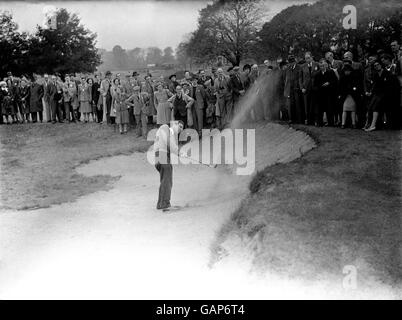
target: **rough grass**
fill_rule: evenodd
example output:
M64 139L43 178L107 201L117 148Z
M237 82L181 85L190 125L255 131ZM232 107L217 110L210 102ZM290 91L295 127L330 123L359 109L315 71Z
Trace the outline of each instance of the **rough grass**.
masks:
M236 255L236 247L229 253L226 245L233 236L242 239L244 246L258 238L258 249L253 254L252 264L255 271L262 273L271 272L287 277L308 280L341 279L344 265L355 265L358 270L359 284L368 286L374 280L393 285L402 282L402 278L401 153L401 131L379 131L368 134L360 130L342 130L335 128L316 128L296 125L296 129L308 131L318 143L318 147L294 162L271 166L256 174L249 186L250 193L233 215L230 221L223 227L213 248L212 264L230 254Z
M87 177L76 173L75 167L94 159L121 154L129 154L135 151L146 151L150 143L142 139L136 138L133 129L126 135L120 135L113 126L103 125L95 123L79 124L39 124L5 125L0 126L1 150L1 180L0 184L1 196L1 207L11 209L28 209L39 208L74 200L81 196L110 187L110 183L119 178L106 175Z

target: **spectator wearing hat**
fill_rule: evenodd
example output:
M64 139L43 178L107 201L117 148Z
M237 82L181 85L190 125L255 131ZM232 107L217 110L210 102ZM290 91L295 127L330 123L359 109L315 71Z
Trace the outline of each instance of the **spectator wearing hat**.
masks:
M78 88L78 94L80 105L79 109L81 114L83 115L83 118L85 123L89 122L89 115L92 111L91 103L92 99L92 90L90 80L92 79L88 78L89 79L82 78L80 84Z
M222 130L224 126L230 122L230 116L232 112L233 104L231 88L230 84L230 78L225 75L222 68L218 68L217 73L218 77L214 80L214 90L216 94L217 98L217 104L215 112L216 119L218 128Z
M230 117L233 118L234 114L237 113L239 107L239 103L240 97L244 95L245 93L244 85L243 84L240 75L240 70L239 66L234 66L230 78L230 84L229 84L231 88L232 94L233 103L232 114L230 114Z
M315 105L315 124L320 127L323 123L323 114L326 113L327 119L327 123L330 127L334 125L334 102L336 99L336 89L338 80L334 71L328 68L328 63L324 58L319 61L319 66L320 70L314 75L313 80L313 90L316 98Z
M343 66L343 65L342 61L338 60L335 59L334 56L333 52L329 51L325 53L325 59L327 60L328 64L328 68L333 70L339 79L339 73Z
M165 124L169 124L172 118L172 105L168 100L173 94L168 89L164 88L162 83L160 81L155 88L157 89L154 93L154 100L157 112L157 125L159 126Z
M169 76L168 88L173 95L175 93L175 89L179 84L176 79L177 79L177 78L176 74L173 74Z
M134 71L132 75L132 78L134 83L139 86L140 84L139 77L139 73L135 71Z
M217 72L217 68L213 66L211 69L211 75L210 77L212 81L211 80L211 85L214 86L214 82L217 77L218 77Z
M314 114L313 95L312 84L315 73L319 70L318 63L314 61L313 56L310 52L305 52L305 62L303 66L301 66L299 76L299 84L303 100L304 114L304 118L305 124L314 124Z
M346 122L348 113L350 113L351 117L352 128L356 129L356 107L358 102L362 99L363 93L363 88L361 87L361 83L355 71L352 66L348 64L349 65L345 65L340 74L339 89L339 103L342 107L342 118L341 127L344 128L346 127Z
M38 118L38 113L39 115L39 119L41 123L43 120L43 101L44 89L43 85L39 84L38 79L39 78L35 76L29 88L29 99L30 109L32 121L34 123L36 123Z
M145 78L145 85L143 88L144 91L148 93L149 97L149 102L147 115L148 117L148 123L152 123L153 121L153 116L156 115L156 110L154 102L154 87L152 81L152 76L151 74L147 74Z
M295 56L291 55L288 58L289 65L284 73L284 96L286 100L286 107L287 119L289 123L295 122L300 123L302 116L302 109L300 103L300 90L299 81L300 67L296 61Z
M143 138L147 139L148 127L147 129L148 117L147 119L148 107L150 98L147 92L141 90L140 86L133 87L134 93L125 101L127 105L132 106L135 119L136 123L137 137L143 136Z
M251 67L249 64L245 64L243 67L243 72L241 76L242 84L243 82L244 90L246 91L250 88L251 84L250 74L251 72Z
M204 84L205 90L205 94L207 106L205 112L205 117L206 123L212 127L214 127L216 123L215 120L215 112L217 100L217 98L215 94L214 88L212 84L212 79L208 79Z
M204 111L207 103L206 98L206 92L204 86L205 80L204 82L200 82L200 78L195 84L193 92L193 97L195 101L193 111L194 109L193 116L194 120L195 118L194 125L195 129L198 131L199 135L201 135L203 127L204 127L204 119L205 113ZM206 80L206 77L203 78Z
M118 83L120 83L118 78L114 79L114 84L112 91L112 107L115 112L115 123L119 126L119 130L120 134L126 134L128 129L129 117L129 110L128 106L125 101L125 97L124 88Z
M100 89L100 93L102 98L103 104L102 102L103 108L103 118L102 122L107 122L109 125L111 122L110 117L111 105L112 101L111 90L111 78L112 74L109 70L105 73L105 77L106 78L101 81Z
M58 120L61 124L63 122L62 117L59 100L62 99L62 91L59 95L59 90L57 82L57 77L54 75L51 76L51 81L47 83L46 90L45 88L50 107L51 115L50 113L50 118L53 124L55 124Z
M69 87L71 83L70 78L68 75L65 78L65 80L62 86L63 96L63 101L65 113L65 118L68 123L74 119L74 112L72 112L72 117L70 117L70 113L72 110L71 103L72 97L70 94Z

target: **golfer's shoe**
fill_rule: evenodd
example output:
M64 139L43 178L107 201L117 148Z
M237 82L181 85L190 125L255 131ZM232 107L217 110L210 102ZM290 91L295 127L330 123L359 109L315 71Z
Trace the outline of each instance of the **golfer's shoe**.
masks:
M162 209L163 212L167 212L176 211L182 209L182 207L180 206L170 206L170 207Z

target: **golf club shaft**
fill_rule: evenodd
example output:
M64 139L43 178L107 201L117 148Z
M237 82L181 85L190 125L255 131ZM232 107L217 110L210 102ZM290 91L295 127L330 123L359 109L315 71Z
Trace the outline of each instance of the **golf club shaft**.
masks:
M211 168L215 168L217 166L215 165L205 164L195 159L185 156L181 156L181 157L186 158L190 160L195 161L200 164Z

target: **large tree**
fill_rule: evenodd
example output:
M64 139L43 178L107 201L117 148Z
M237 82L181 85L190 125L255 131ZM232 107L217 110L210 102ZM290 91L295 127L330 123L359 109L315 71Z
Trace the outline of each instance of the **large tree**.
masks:
M187 45L187 54L192 57L198 62L208 62L220 55L224 56L226 59L234 65L238 65L241 59L247 56L256 41L256 35L262 15L260 1L254 0L239 0L235 1L216 1L200 11L200 15L198 21L198 28L193 34Z
M97 66L101 63L100 56L96 47L96 34L85 28L80 22L79 16L69 13L66 9L62 8L57 11L57 24L55 29L45 28L38 26L35 36L31 39L29 56L32 69L39 73L50 73L59 72L63 74L67 73L82 72L91 72L95 71Z
M291 52L295 54L301 54L305 51L312 51L316 56L320 56L332 47L340 47L343 42L349 48L355 48L359 45L366 51L371 51L381 48L388 49L391 39L401 39L402 3L398 0L339 0L335 1L329 0L321 0L311 5L307 4L292 6L285 9L264 25L258 35L260 40L255 48L259 58L275 58L279 56L285 56ZM357 10L357 29L345 29L342 22L346 15L342 9L347 5L354 5Z
M26 62L29 48L28 35L25 33L20 33L18 30L18 26L13 20L12 15L8 12L0 12L0 76L4 76L9 71L18 74L22 72L27 72L26 68L27 68Z

